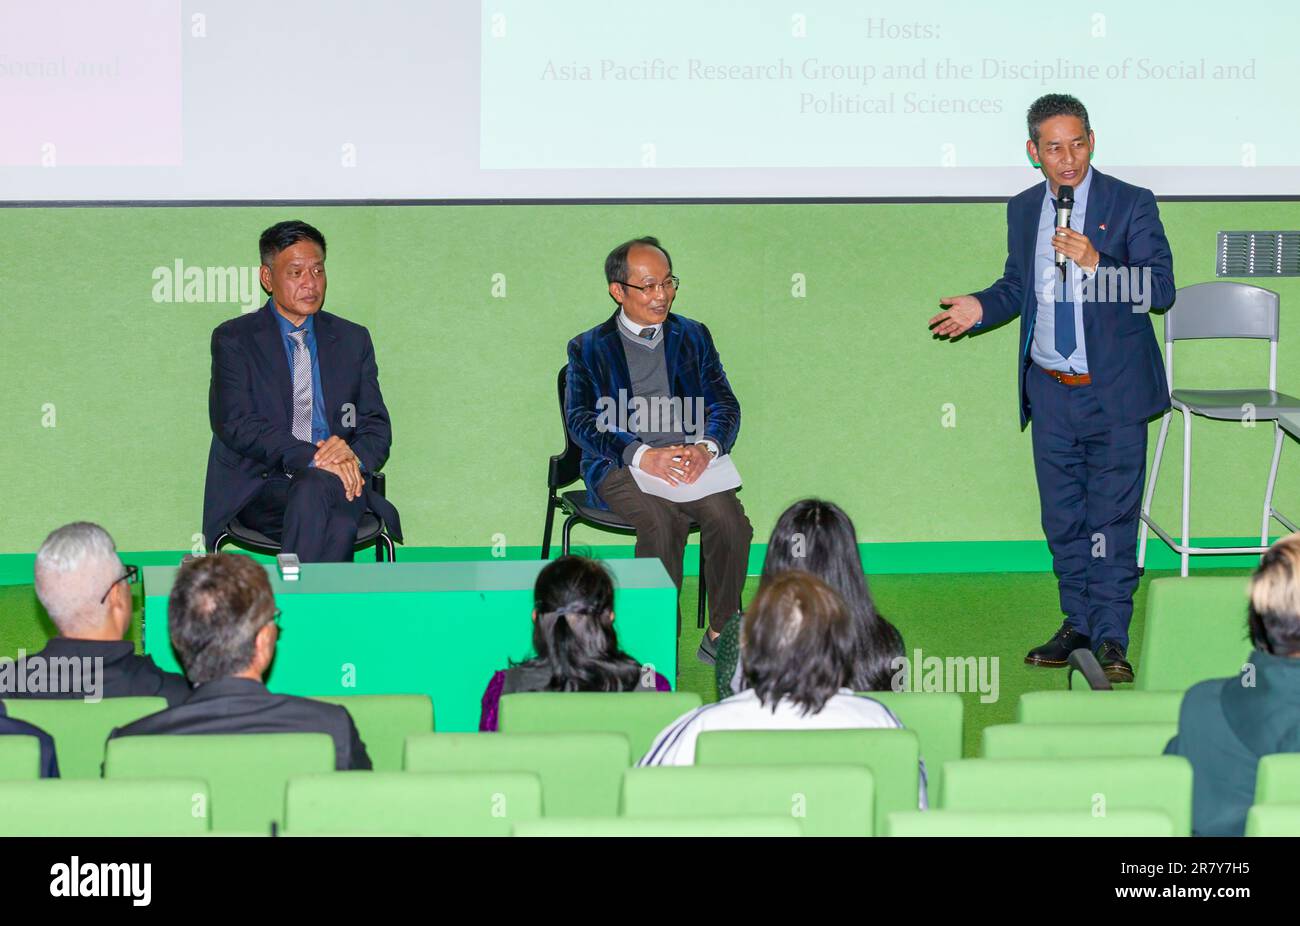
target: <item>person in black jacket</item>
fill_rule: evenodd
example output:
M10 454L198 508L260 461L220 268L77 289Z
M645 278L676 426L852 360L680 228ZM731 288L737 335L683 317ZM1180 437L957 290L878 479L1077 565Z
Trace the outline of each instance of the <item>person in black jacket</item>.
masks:
M54 530L41 545L34 563L35 592L58 631L40 652L19 657L14 676L0 675L0 698L96 699L137 696L165 698L169 705L179 704L191 694L184 676L159 669L148 655L136 655L134 644L123 639L132 619L133 601L130 586L138 577L138 569L122 564L111 536L100 525L77 521Z
M59 773L55 743L49 733L30 723L7 716L5 705L0 701L0 735L27 735L36 737L40 745L40 778L59 778Z
M371 759L346 708L300 697L270 693L261 680L275 657L279 614L264 567L242 554L210 554L181 565L173 583L168 610L170 640L194 689L187 701L114 730L109 738L138 735L324 732L334 738L336 769L371 769Z

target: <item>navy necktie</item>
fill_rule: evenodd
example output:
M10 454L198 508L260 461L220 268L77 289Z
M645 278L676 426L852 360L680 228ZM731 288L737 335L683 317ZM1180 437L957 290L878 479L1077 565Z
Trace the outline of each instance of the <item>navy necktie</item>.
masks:
M1075 350L1077 345L1075 326L1075 314L1072 299L1072 281L1068 261L1058 273L1054 319L1054 347L1061 357L1068 360ZM1053 198L1052 206L1054 217L1057 210L1057 202ZM1064 271L1064 281L1058 279ZM1053 223L1055 235L1055 217Z

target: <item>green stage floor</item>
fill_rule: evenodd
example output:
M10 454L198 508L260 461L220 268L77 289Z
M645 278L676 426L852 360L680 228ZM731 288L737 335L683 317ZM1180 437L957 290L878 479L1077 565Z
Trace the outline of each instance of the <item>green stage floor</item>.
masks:
M1066 671L1027 667L1022 661L1026 650L1047 640L1060 624L1054 576L1049 573L984 573L970 574L881 575L870 581L880 611L901 629L909 659L919 647L924 657L999 657L998 699L984 704L978 691L965 693L966 715L964 755L977 756L984 726L1015 721L1017 699L1023 692L1066 688ZM19 648L34 652L53 631L29 585L0 586L0 656L14 656ZM695 655L701 632L694 625L697 579L687 577L681 603L684 625L679 647L679 688L698 692L707 701L715 700L713 669L698 662ZM1135 669L1140 660L1146 587L1151 579L1178 573L1148 571L1137 592L1129 653ZM1197 575L1244 575L1250 572L1244 569L1198 570ZM745 600L750 600L759 580L752 576L746 585ZM139 611L130 632L138 644Z

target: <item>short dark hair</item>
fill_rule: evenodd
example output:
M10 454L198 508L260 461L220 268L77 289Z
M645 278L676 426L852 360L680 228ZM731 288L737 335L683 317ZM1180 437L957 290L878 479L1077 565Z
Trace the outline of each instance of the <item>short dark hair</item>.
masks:
M857 640L850 611L840 596L823 581L807 572L787 572L762 584L743 620L741 631L741 658L747 683L753 688L761 704L775 711L782 698L788 698L806 714L819 712L839 689L848 685L852 674Z
M254 661L256 634L274 619L275 601L264 567L244 555L215 553L197 558L181 566L174 579L168 606L170 639L189 680L195 686L242 672Z
M782 513L769 539L761 575L764 582L784 572L799 571L811 573L825 582L840 595L853 617L858 643L850 685L857 691L889 690L896 671L895 660L905 652L900 632L877 611L862 564L855 525L837 504L811 497L794 503Z
M672 270L672 261L668 252L661 244L658 239L652 236L643 236L622 243L610 252L605 261L605 272L607 283L625 283L628 273L628 255L631 249L637 246L649 246L660 250L668 263L670 274Z
M280 222L268 228L261 234L259 242L260 257L262 264L270 266L279 253L301 241L308 240L317 244L321 248L322 258L326 253L326 240L319 230L307 223L299 220L289 220Z
M1074 116L1081 120L1086 135L1092 132L1087 111L1083 104L1075 97L1067 94L1048 94L1040 97L1032 103L1027 112L1027 127L1029 137L1037 146L1041 124L1048 119L1059 116Z

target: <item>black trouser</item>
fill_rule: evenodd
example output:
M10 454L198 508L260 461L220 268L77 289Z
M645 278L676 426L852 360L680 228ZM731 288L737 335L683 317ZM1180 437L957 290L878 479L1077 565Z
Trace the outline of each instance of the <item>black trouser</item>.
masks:
M303 469L292 478L282 474L268 477L265 487L238 513L239 520L247 526L280 543L284 552L297 554L301 562L351 562L360 518L366 509L365 494L347 502L342 480L333 473L311 467Z
M717 493L692 502L674 502L642 492L627 467L611 469L597 490L612 511L636 528L635 556L659 558L679 591L682 584L684 551L692 518L700 524L703 568L708 594L710 627L719 633L731 617L740 610L741 594L747 573L752 527L734 490Z

